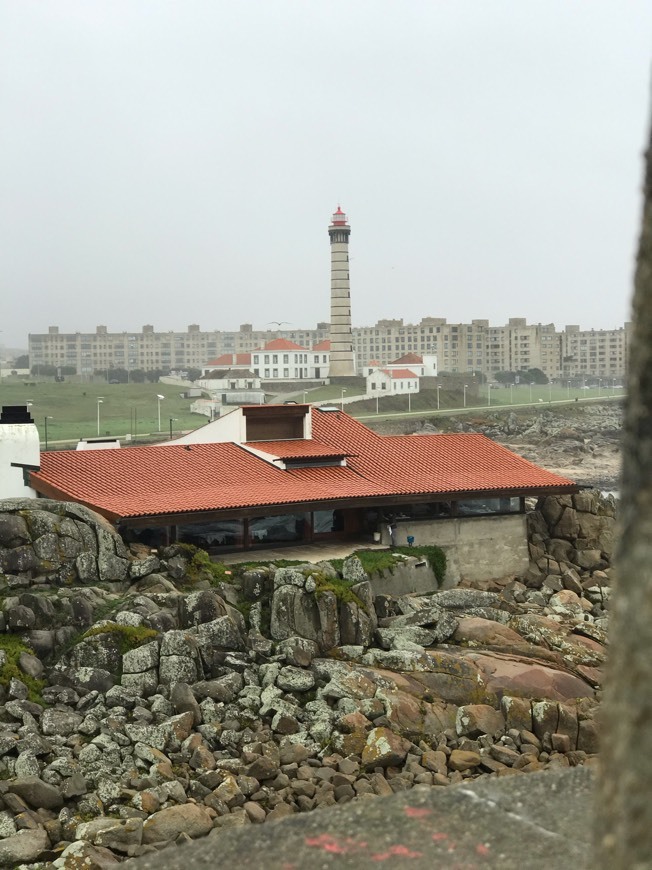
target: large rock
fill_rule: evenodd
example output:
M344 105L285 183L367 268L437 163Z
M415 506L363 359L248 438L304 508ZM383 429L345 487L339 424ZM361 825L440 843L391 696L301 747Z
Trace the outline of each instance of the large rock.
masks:
M383 767L392 767L399 766L404 762L411 745L409 741L399 736L389 729L384 727L377 727L372 730L367 737L367 741L362 753L362 763L368 770L378 766Z
M50 845L46 831L42 827L22 830L15 834L4 839L0 840L0 866L15 868L22 864L29 864L36 861L39 857Z
M30 806L36 809L42 808L52 810L59 809L63 804L63 800L58 788L34 776L10 780L7 784L7 791L19 796Z
M208 813L207 809L196 804L185 804L166 808L155 813L148 818L143 825L142 839L145 844L174 840L179 834L184 833L192 839L204 836L212 829L212 816Z

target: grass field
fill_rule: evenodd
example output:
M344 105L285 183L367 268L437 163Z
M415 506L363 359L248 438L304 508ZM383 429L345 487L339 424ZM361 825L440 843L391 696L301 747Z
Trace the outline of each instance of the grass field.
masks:
M55 382L12 382L4 378L0 384L0 405L24 405L27 401L31 402L30 411L39 431L41 440L45 441L45 418L48 417L48 442L93 437L98 436L98 398L103 397L99 407L99 435L124 436L128 434L139 436L149 433L158 433L158 393L166 397L160 402L162 434L169 434L171 417L173 432L197 428L206 422L207 418L190 412L191 399L180 398L182 387L159 384L123 384Z
M56 382L50 381L26 382L5 379L0 382L0 405L19 405L31 402L30 411L39 431L41 440L45 442L45 418L48 417L48 442L51 447L58 442L98 436L98 406L99 408L99 434L124 437L129 434L137 440L149 435L157 436L159 428L157 393L166 396L161 402L161 435L169 435L171 417L173 433L198 428L208 420L205 416L190 413L191 400L181 398L182 387L160 384L124 384ZM553 402L594 399L623 393L612 388L576 390L546 385L537 386L522 385L512 388L491 388L491 405L487 385L466 393L466 405L468 409L537 404ZM383 415L436 411L438 403L437 390L428 390L409 396L378 396L378 414ZM443 412L464 409L464 391L442 389L439 393L439 409ZM326 386L307 392L307 400L311 402L335 401L341 397L341 387ZM375 415L377 410L376 398L344 405L346 412L355 416ZM345 395L349 397L358 393L358 387L350 386Z

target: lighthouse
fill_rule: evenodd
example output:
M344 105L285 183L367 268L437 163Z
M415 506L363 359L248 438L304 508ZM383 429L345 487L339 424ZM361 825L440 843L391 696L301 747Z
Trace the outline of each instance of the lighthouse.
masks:
M351 230L345 214L338 205L337 211L332 215L332 220L328 229L331 248L331 306L330 329L330 364L329 377L331 382L338 378L355 376L355 360L351 324L351 319L348 244Z

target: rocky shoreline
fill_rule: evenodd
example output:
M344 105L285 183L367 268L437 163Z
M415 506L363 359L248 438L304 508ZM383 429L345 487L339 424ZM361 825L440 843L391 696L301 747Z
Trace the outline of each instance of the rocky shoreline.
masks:
M528 516L531 567L526 574L424 595L373 595L373 581L356 555L341 564L261 565L225 569L189 548L175 547L156 552L125 544L102 519L81 507L46 501L0 503L0 567L2 626L0 657L0 866L33 868L102 868L205 836L217 839L225 828L274 822L295 814L426 786L439 788L479 777L505 777L594 763L599 738L596 722L607 629L615 505L595 491L542 500Z
M432 418L419 421L383 422L377 426L369 424L385 434L397 433L430 434L441 431L472 432L484 434L527 459L549 470L572 479L584 487L599 489L606 492L618 490L621 456L620 446L623 412L621 401L601 404L594 403L551 407L545 404L535 409L495 411L439 418L433 423Z

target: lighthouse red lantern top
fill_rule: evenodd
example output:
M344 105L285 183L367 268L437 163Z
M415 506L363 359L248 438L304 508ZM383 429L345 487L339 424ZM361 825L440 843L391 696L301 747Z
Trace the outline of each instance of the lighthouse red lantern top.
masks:
M336 212L332 216L332 226L347 226L347 219L346 214L342 211L340 206L338 205Z

